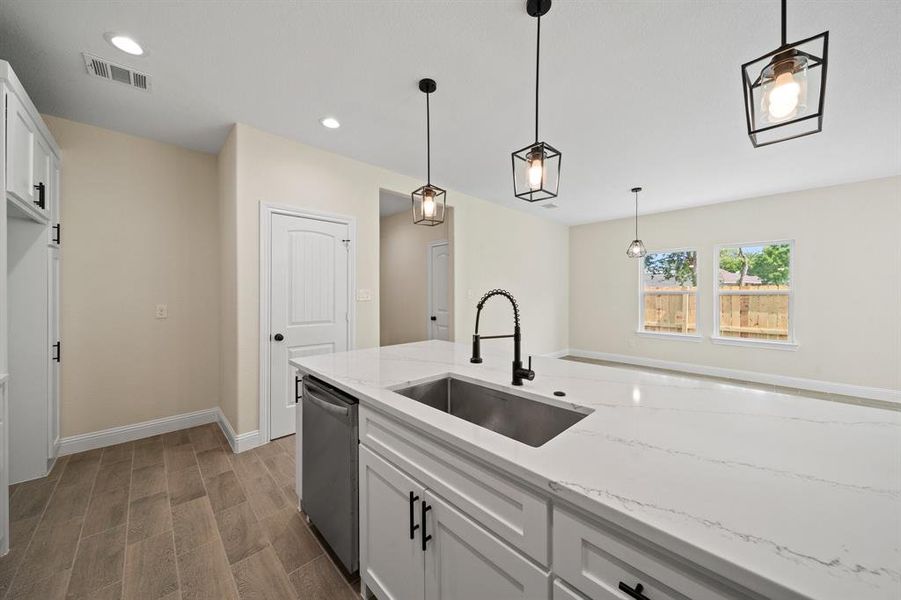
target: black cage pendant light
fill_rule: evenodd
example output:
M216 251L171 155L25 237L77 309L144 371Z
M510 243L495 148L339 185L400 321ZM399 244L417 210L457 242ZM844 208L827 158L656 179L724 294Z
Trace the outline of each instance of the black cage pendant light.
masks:
M635 239L630 244L626 251L626 255L631 258L640 258L646 256L646 249L643 243L639 238L638 233L638 193L643 189L640 187L635 187L630 190L635 194Z
M534 142L523 148L512 153L514 193L517 198L530 202L534 202L551 199L557 197L558 191L561 157L561 153L550 145L539 140L538 130L539 106L539 73L541 17L551 9L551 0L527 0L527 13L537 20L536 64L535 77L535 135Z
M781 46L755 60L742 64L742 74L748 134L754 146L759 147L816 133L822 131L823 109L827 69L829 31L792 43L787 43L786 26L786 0L781 0Z
M411 195L412 199L413 223L418 225L435 226L443 223L445 219L446 205L446 194L445 190L431 184L430 175L430 113L429 100L430 94L436 91L437 85L434 80L426 78L419 81L419 90L426 94L427 142L427 184L413 191Z

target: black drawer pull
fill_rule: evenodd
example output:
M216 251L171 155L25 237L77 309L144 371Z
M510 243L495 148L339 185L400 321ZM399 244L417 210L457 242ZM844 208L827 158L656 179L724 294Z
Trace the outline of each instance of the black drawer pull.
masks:
M431 506L427 505L425 501L421 501L421 524L422 528L421 537L421 548L424 553L427 548L427 542L433 537L429 534L427 534L427 512L431 510Z
M641 583L637 583L634 588L629 587L626 583L620 581L618 586L620 590L624 592L631 597L637 600L652 600L643 594L644 587Z
M414 524L414 509L415 502L419 501L419 496L415 495L413 491L409 491L409 533L411 541L415 538L415 531L419 528L419 524Z
M34 202L41 210L45 209L45 193L46 187L43 182L40 182L32 187L38 192L38 199L34 200Z

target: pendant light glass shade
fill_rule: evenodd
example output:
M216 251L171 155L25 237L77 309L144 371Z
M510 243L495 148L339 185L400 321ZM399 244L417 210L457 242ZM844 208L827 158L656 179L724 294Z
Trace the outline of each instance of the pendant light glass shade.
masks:
M546 200L557 198L562 154L550 145L539 140L538 131L539 101L539 73L541 17L550 10L552 0L527 0L527 13L537 19L537 24L535 99L535 133L534 142L512 153L512 159L514 194L517 198L530 202Z
M782 0L782 43L780 47L742 66L742 74L748 134L755 148L816 133L822 130L823 111L828 55L828 31L794 43L786 43L786 0Z
M636 239L631 242L626 252L627 256L631 258L640 258L646 256L646 249L641 240Z
M437 85L434 80L426 78L419 81L419 90L426 94L427 138L427 184L413 191L411 195L412 201L413 220L414 224L429 226L441 225L445 221L446 205L446 191L430 183L430 114L429 95L437 90Z
M643 242L638 237L638 193L643 189L640 187L635 187L630 190L635 194L635 239L630 244L626 251L626 255L631 258L640 258L645 256L647 252Z

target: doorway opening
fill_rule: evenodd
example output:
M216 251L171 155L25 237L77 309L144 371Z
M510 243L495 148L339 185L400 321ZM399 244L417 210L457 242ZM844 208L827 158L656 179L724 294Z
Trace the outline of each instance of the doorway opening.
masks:
M386 346L433 339L453 341L453 208L448 206L444 224L432 227L413 224L410 195L380 189L379 203L380 218L380 346Z

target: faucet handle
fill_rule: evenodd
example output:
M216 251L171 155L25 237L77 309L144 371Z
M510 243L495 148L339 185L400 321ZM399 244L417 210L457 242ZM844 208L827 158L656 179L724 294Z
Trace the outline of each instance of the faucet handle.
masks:
M528 364L528 370L532 371L532 355L529 355Z

